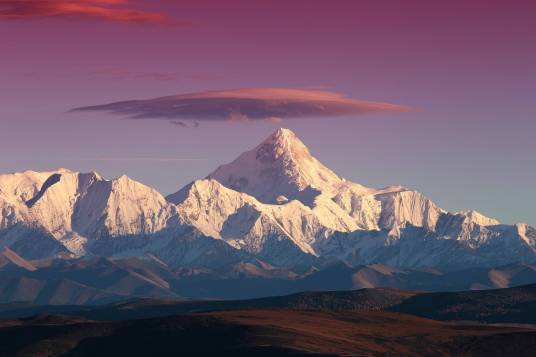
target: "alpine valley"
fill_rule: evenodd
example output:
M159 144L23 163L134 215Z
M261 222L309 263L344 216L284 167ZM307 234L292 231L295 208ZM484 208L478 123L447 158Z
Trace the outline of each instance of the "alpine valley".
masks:
M65 169L49 172L26 172L0 175L0 302L25 301L43 304L94 304L118 301L128 297L191 298L240 298L275 295L307 290L336 290L375 287L391 287L424 290L452 290L497 288L536 282L536 229L525 224L506 225L475 211L449 213L417 191L398 186L375 189L345 180L314 158L308 149L291 130L279 129L255 148L242 154L232 162L219 167L205 178L193 182L165 198L157 190L124 176L108 181L95 172L81 173Z

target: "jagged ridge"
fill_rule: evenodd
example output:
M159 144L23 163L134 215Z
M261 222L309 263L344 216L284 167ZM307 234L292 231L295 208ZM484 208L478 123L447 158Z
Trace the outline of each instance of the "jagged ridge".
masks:
M331 259L340 259L353 266L379 262L401 267L436 266L451 268L535 261L536 229L525 225L507 226L473 211L452 214L443 210L419 192L398 186L374 189L341 178L313 157L305 145L289 129L279 129L254 149L241 155L231 163L219 167L205 179L196 181L166 198L155 190L124 176L108 181L95 173L78 173L63 169L51 172L24 172L0 176L0 248L9 247L22 257L41 258L53 256L103 256L120 258L142 256L150 256L172 266L213 268L228 264L246 263L263 269L270 266L300 267L304 269Z

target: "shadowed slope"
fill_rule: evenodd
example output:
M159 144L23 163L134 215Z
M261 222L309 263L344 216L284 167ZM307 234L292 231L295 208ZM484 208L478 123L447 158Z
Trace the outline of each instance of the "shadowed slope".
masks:
M511 327L456 326L411 316L383 312L337 313L279 310L252 310L248 311L233 311L186 316L173 316L146 320L107 322L88 322L60 317L38 316L31 319L4 322L0 330L0 355L92 356L101 354L138 356L155 355L167 355L172 351L187 355L280 356L317 355L413 355L418 356L441 355L494 356L508 352L518 356L530 356L533 351L531 347L536 343L536 331L532 329L515 328Z

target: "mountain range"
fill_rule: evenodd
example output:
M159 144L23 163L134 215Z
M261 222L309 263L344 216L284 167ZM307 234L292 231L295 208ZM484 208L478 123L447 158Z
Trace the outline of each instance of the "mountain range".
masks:
M536 229L526 224L507 225L474 211L451 213L441 208L431 200L415 190L399 186L374 189L343 179L318 161L295 133L287 129L279 129L258 145L227 164L221 165L203 179L194 181L167 197L150 187L124 176L108 181L96 172L80 173L64 169L48 172L30 171L0 175L0 273L12 275L12 284L19 284L21 277L42 281L38 278L55 271L58 285L65 284L66 272L82 265L115 264L112 271L126 269L133 281L152 282L138 291L139 295L166 295L170 292L169 283L178 277L193 282L202 277L215 281L223 279L298 282L331 272L349 276L354 288L383 285L396 286L392 281L408 281L407 276L448 276L463 280L459 271L477 271L487 276L468 283L470 288L510 286L511 277L521 270L532 276L536 262ZM136 293L126 288L118 292L77 280L68 280L94 290L87 293L98 300L111 301L114 295L127 296ZM462 286L445 277L443 288ZM422 287L427 288L431 284L423 277ZM380 274L382 279L370 279L371 274Z

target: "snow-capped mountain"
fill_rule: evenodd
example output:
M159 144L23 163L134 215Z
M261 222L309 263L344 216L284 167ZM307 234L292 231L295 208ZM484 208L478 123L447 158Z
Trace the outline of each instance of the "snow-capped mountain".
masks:
M310 203L318 193L324 192L331 194L338 191L344 185L344 181L338 177L335 173L326 167L311 155L308 149L297 137L293 132L287 129L280 129L255 148L240 155L237 159L230 163L219 167L207 177L217 180L231 189L246 193L265 203L282 203L292 199L296 199L306 204ZM361 192L367 192L367 188L355 184L351 186Z
M144 257L178 268L218 269L224 266L243 266L248 263L249 269L275 269L279 267L306 269L334 260L341 260L353 266L362 264L379 263L403 267L441 267L449 269L472 266L490 266L520 262L536 262L536 229L526 225L506 226L475 211L448 213L417 191L398 186L374 189L341 178L313 157L307 147L289 129L279 129L254 149L244 153L230 163L219 167L204 179L195 181L165 199L158 191L124 176L109 181L94 173L80 173L62 169L51 172L27 172L0 175L0 248L8 248L25 258L102 256L115 258Z
M234 190L248 194L263 202L275 204L284 204L294 199L313 209L319 219L327 226L336 230L351 231L359 229L396 229L408 223L433 229L439 216L443 211L432 202L417 192L398 186L387 187L383 189L373 189L342 179L312 156L307 148L291 130L280 129L252 150L244 153L231 163L221 166L207 177L213 179Z
M7 175L0 175L0 203L1 211L0 229L1 233L0 246L14 246L21 254L39 257L62 252L67 254L82 255L86 254L86 248L96 241L109 236L147 235L161 231L166 225L168 218L174 214L174 208L155 190L123 176L113 180L106 180L95 173L78 173L63 169L53 172L37 172L29 171ZM36 242L46 242L47 249L40 249ZM29 239L29 235L35 238Z

